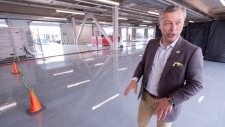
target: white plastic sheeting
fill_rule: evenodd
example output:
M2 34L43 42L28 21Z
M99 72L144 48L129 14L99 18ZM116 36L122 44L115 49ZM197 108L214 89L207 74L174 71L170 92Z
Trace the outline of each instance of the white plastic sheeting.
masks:
M11 58L9 57L25 56L26 54L26 52L24 50L24 46L28 45L27 44L26 35L23 30L22 28L14 28L0 27L0 59Z
M0 27L8 27L8 26L5 19L0 19Z

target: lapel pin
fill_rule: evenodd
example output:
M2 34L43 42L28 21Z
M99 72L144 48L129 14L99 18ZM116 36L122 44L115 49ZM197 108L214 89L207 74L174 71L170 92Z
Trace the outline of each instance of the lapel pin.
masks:
M180 53L180 51L176 51L176 53Z

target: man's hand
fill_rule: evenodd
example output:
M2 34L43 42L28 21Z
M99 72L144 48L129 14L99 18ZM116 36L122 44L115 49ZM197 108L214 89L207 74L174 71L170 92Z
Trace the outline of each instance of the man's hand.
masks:
M129 84L124 92L124 95L127 96L131 89L135 89L134 90L135 95L137 92L137 82L133 80L129 83Z
M170 114L172 110L173 107L174 106L169 103L167 98L160 98L162 99L153 100L153 102L158 103L158 107L156 109L153 114L156 115L157 115L157 120L161 120L160 119L164 120L168 113L169 114Z

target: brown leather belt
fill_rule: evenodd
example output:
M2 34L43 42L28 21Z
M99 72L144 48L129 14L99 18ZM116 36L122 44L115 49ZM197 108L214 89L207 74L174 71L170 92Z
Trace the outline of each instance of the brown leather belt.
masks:
M157 99L158 99L158 96L156 96L150 93L144 88L144 91L148 93L152 98Z

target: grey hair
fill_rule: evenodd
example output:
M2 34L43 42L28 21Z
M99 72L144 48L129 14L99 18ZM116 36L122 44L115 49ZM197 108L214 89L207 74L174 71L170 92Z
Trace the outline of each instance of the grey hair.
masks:
M161 21L163 17L164 13L169 12L174 12L180 9L183 11L184 15L184 21L186 18L186 8L183 7L178 5L173 4L171 5L170 5L165 8L160 12L159 17L159 21Z

